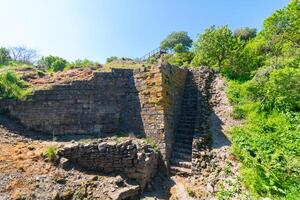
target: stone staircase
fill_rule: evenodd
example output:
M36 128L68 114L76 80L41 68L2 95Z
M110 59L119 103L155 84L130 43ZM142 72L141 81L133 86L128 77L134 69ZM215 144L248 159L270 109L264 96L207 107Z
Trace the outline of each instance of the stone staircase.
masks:
M185 84L184 92L183 97L183 101L181 107L181 115L180 115L174 142L172 156L170 162L171 163L170 170L171 174L183 175L190 175L192 166L191 159L192 161L192 148L193 136L197 114L197 96L198 90L196 84L194 83L193 76L192 72L188 72Z

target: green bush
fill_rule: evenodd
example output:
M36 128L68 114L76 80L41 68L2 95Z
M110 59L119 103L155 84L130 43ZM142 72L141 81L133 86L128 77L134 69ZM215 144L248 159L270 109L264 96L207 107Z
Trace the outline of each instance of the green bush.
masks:
M9 63L10 60L11 62L11 58L9 49L1 47L0 50L0 66L3 65L5 65Z
M194 57L194 53L190 52L181 52L179 53L175 53L174 55L170 56L169 60L168 58L169 63L174 65L181 66L189 66Z
M56 56L48 55L50 56L42 57L38 62L38 64L43 67L50 71L56 72L59 71L63 71L65 67L66 67L68 63L65 59Z
M118 57L116 56L110 56L112 57L108 57L106 60L106 62L107 64L112 62L113 61L118 59Z
M66 70L80 67L98 67L98 65L101 65L97 62L95 62L87 59L81 60L79 59L75 61L68 64L65 68ZM112 62L111 60L110 62Z
M14 73L10 71L8 71L1 74L0 75L0 98L7 99L21 99L31 92L31 90L26 83L22 80Z
M273 70L264 76L256 79L252 80L248 88L249 94L254 100L261 102L261 109L269 112L274 109L280 111L300 111L300 68L296 69L287 67L285 68Z
M261 114L255 112L250 114L250 117L246 124L233 128L231 132L233 141L233 152L243 164L243 168L242 173L244 181L252 193L260 196L279 197L283 197L292 192L296 195L295 191L300 191L300 157L300 144L299 133L300 129L299 125L300 121L299 115L294 115L293 117L277 112L273 112L269 115Z
M244 119L246 114L245 110L244 110L237 106L236 105L233 109L232 114L231 112L231 116L235 119Z
M51 161L54 161L56 159L57 149L54 147L53 146L49 146L43 154L43 155Z
M259 69L252 80L244 82L233 81L229 81L227 92L230 102L234 104L233 117L240 118L246 118L245 124L233 128L231 131L233 147L233 152L238 158L243 165L241 172L245 184L251 192L253 197L265 197L293 199L299 198L300 186L300 140L299 136L300 128L299 99L300 101L299 69L295 68L282 68L276 69L272 67Z

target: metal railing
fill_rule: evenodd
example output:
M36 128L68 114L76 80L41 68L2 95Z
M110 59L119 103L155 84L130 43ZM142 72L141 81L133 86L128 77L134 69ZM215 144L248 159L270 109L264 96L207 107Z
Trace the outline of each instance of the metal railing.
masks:
M157 55L168 54L166 53L172 54L173 52L174 51L170 50L163 49L159 47L160 48L157 48L151 51L140 58L137 60L142 61L148 60L151 56L152 57Z

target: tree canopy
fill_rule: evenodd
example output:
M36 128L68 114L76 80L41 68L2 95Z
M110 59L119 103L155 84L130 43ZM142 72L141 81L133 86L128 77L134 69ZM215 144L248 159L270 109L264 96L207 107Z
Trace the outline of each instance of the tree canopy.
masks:
M164 39L160 44L160 48L168 50L172 50L180 52L188 51L188 50L192 45L193 41L192 40L188 35L188 33L183 31L178 31L180 32L173 32Z
M236 37L241 39L239 40L246 41L247 41L253 38L255 38L257 30L256 28L252 28L246 27L244 28L239 28L234 31L234 36L236 36Z
M8 63L11 59L10 53L9 49L3 47L1 48L0 49L0 65L3 65L8 64Z
M194 66L195 65L208 65L217 66L219 72L221 69L221 67L225 59L229 57L233 48L234 48L235 38L233 35L232 31L227 27L229 26L222 26L218 27L214 26L211 26L211 27L205 30L203 34L199 35L194 45L195 47L195 51L196 55L193 61Z
M65 59L56 56L48 55L50 56L42 57L38 62L38 64L44 68L57 72L55 71L61 71L65 68L68 63Z

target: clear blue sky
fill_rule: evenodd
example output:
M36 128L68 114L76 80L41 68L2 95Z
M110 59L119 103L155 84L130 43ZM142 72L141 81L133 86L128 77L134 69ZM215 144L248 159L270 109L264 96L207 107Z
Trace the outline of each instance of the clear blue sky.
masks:
M228 24L231 29L247 26L260 28L265 17L269 16L273 11L286 5L289 0L167 0L0 0L0 46L9 46L22 45L37 49L42 56L50 54L60 56L70 60L87 58L104 63L106 58L113 55L136 58L159 46L160 41L173 31L187 31L193 40L207 27L211 25L223 25Z

